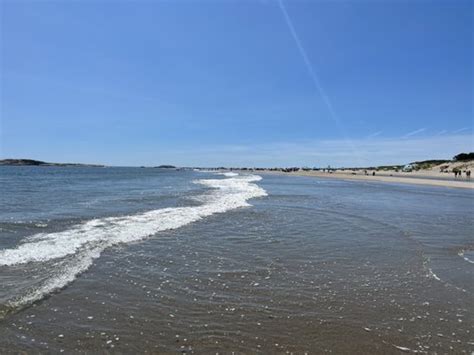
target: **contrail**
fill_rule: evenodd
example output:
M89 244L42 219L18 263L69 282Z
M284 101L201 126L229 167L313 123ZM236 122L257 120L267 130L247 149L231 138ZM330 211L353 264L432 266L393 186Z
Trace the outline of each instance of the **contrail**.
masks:
M414 131L408 133L403 136L402 138L408 138L412 136L423 132L426 131L426 128L421 128L419 129L418 129Z
M347 135L338 116L335 111L331 102L331 101L322 86L320 80L313 67L305 49L302 44L298 36L294 27L291 19L284 5L283 0L278 0L279 6L289 30L294 40L311 78L318 94L320 95L326 105L332 119L334 120L343 136L344 140L348 143L353 152L360 161L360 157L352 141L346 137Z
M458 129L452 132L455 133L459 133L464 131L469 130L469 127L463 127L465 128Z
M308 56L298 36L290 18L282 0L279 0L279 5L282 12L287 25L300 53L308 71L313 82L318 92L324 101L333 119L339 124L339 120L334 110L331 102L328 96L325 92L316 73L313 68Z
M379 131L375 132L367 136L368 139L377 137L378 136L384 132L382 131Z

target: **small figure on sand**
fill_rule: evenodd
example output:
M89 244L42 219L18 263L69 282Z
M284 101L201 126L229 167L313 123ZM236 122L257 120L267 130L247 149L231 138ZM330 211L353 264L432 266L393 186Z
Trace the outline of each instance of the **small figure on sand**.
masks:
M375 171L373 171L372 174L372 176L375 176Z
M471 173L471 172L472 171L468 170L467 169L466 174L467 179L470 179Z

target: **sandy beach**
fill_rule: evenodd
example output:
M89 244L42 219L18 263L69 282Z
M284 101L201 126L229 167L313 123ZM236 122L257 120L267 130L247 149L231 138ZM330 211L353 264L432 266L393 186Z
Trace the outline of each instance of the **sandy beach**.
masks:
M284 174L302 176L309 176L323 178L330 178L350 180L371 181L395 183L411 184L435 186L455 188L473 189L474 185L473 180L462 179L456 180L451 180L439 174L419 173L405 173L383 172L376 172L376 176L372 176L372 171L368 171L368 175L366 175L362 172L358 171L355 175L350 171L337 171L332 173L317 171L295 171L297 172L285 173L281 173Z
M453 188L474 189L474 179L466 176L466 171L474 171L474 160L454 162L456 161L433 165L426 168L410 171L406 171L390 169L370 168L338 168L328 171L327 169L319 170L300 170L288 172L269 170L265 170L266 173L274 173L298 176L306 176L322 178L330 178L350 180L369 181L422 185L446 187ZM456 178L454 174L455 169L463 172L461 176Z

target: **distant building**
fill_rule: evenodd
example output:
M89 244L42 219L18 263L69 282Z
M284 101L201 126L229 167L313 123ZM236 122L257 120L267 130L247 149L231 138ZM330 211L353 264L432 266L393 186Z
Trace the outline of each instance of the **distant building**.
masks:
M402 169L403 172L411 172L416 169L418 165L416 163L413 163L405 165Z

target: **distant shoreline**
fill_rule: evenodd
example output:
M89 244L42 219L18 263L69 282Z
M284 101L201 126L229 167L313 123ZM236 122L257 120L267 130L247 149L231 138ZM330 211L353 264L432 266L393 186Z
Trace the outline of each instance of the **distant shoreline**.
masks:
M393 166L370 168L354 168L350 169L346 168L334 169L329 168L320 170L303 168L227 168L223 167L215 168L206 168L215 171L236 171L267 174L274 174L290 176L301 176L330 179L335 179L395 183L468 189L474 189L474 177L470 179L470 171L474 169L474 160L460 161L443 161L433 160L419 163L419 169L406 171L400 166ZM16 166L65 167L106 167L105 165L93 164L69 163L53 163L29 159L4 159L0 161L0 166ZM178 168L172 165L161 165L147 168L176 169L174 170L192 169L190 168ZM453 178L454 171L459 178ZM409 165L415 166L416 162ZM145 168L144 166L134 168Z
M61 167L105 167L105 165L95 164L70 163L53 163L41 161L30 159L5 159L0 161L0 166L43 166L48 167L52 166Z
M277 171L259 171L259 173L284 175L289 176L299 176L334 179L353 180L371 182L380 182L397 183L419 185L423 185L445 187L453 188L474 189L474 182L467 180L449 180L437 179L430 176L425 176L419 175L415 177L406 176L374 175L376 176L368 175L356 175L346 172L334 172L332 173L316 171L298 171L286 173Z
M17 167L22 166L29 166L52 167L96 167L100 168L109 167L126 167L124 166L112 166L99 164L77 163L55 163L36 160L30 159L0 159L0 166L13 166ZM129 166L136 168L147 168L170 169L178 169L176 166L167 164L166 165L152 166Z

